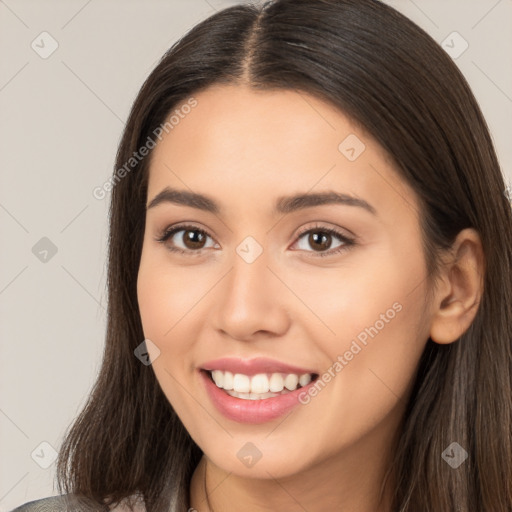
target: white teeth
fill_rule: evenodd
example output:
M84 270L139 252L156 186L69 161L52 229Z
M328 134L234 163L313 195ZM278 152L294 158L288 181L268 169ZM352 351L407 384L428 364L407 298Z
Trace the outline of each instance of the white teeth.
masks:
M270 391L275 392L280 392L283 390L284 386L284 380L281 374L279 373L274 373L273 375L272 373L269 383L269 387Z
M225 372L224 373L224 377L223 386L222 386L225 390L229 390L233 389L233 383L234 377L232 373L227 371Z
M270 398L284 394L290 391L284 391L281 393L264 393L260 394L254 393L238 393L235 391L226 391L227 394L235 397L236 398L241 398L245 400L263 400L266 398Z
M295 374L288 374L285 379L284 382L285 387L289 390L292 391L296 389L299 382L299 378L300 377Z
M257 400L269 398L273 397L278 396L281 394L279 393L265 393L261 394L249 393L239 393L235 391L229 390L230 391L226 391L229 395L234 397L239 398L250 400ZM290 391L285 391L288 392Z
M217 387L225 389L230 395L240 398L256 400L257 399L268 398L295 390L298 386L302 387L308 384L312 379L312 374L301 374L303 375L278 373L268 374L257 374L251 377L243 374L238 373L234 374L230 372L218 370L211 371L212 378Z
M238 392L242 392L246 393L250 392L251 385L249 376L238 373L234 375L233 382L233 387L234 391Z
M299 381L300 386L303 387L307 385L311 380L311 375L309 374L304 374L300 376Z
M224 375L225 374L221 371L219 370L216 370L212 371L212 377L216 385L221 388L223 387Z
M251 379L251 393L259 393L257 394L267 393L269 390L269 382L268 378L266 374L256 374Z

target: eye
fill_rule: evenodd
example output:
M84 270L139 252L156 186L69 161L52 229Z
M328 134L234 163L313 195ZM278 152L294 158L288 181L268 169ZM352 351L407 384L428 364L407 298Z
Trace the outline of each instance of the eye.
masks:
M316 252L315 256L321 256L322 257L337 254L356 244L355 240L332 228L317 226L311 228L307 228L298 234L298 241L293 245L299 245L299 249L308 252ZM180 225L170 228L166 228L156 239L156 241L165 244L168 250L182 254L197 256L202 254L203 250L209 248L219 248L219 245L214 243L209 246L205 244L208 239L214 240L207 232L193 225ZM339 245L332 249L331 247L333 238L340 241ZM308 245L313 248L313 251L309 251L304 245ZM178 233L183 233L174 240L173 240ZM300 246L303 240L306 242ZM307 239L304 235L308 235Z
M204 244L207 238L213 239L207 232L192 225L183 225L165 229L161 235L156 238L157 241L165 244L167 248L171 251L189 255L200 255L204 249L209 247ZM172 240L178 233L183 233L182 235L176 237L176 241ZM172 245L167 243L170 239L172 241Z
M318 256L322 257L334 255L346 250L355 244L355 240L334 229L320 226L315 226L315 227L304 230L298 235L300 243L302 238L305 242L299 249L309 251L303 245L308 245L313 248L313 252L318 253L313 256ZM337 238L341 243L333 249L331 247L333 238ZM303 238L307 235L307 238ZM331 249L326 251L325 249Z

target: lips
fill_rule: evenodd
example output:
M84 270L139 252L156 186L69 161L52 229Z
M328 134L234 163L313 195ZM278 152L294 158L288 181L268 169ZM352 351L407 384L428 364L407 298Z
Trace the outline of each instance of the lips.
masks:
M314 369L295 366L269 358L261 357L251 359L231 358L226 357L205 362L199 368L209 371L217 370L228 371L234 374L238 373L250 376L263 373L271 373L302 374L317 374L318 372Z
M271 359L261 357L248 360L237 358L224 358L205 362L201 365L199 373L206 393L213 404L222 415L235 422L257 424L273 420L289 412L299 404L299 394L306 392L309 387L315 384L318 373L311 369L292 365ZM273 382L283 377L287 377L278 384ZM258 390L253 389L255 380L258 385ZM301 376L301 382L297 382L298 376ZM229 375L229 385L225 380ZM288 389L283 389L283 381ZM218 379L214 382L213 374ZM237 384L237 379L244 382ZM266 380L271 375L270 381ZM267 389L269 384L272 389Z
M210 377L208 371L200 371L199 373L207 396L218 411L226 418L232 421L239 423L260 424L274 420L290 412L302 403L299 399L301 393L308 393L308 388L314 385L314 381L299 389L272 397L256 400L248 400L231 396L224 390L217 387Z

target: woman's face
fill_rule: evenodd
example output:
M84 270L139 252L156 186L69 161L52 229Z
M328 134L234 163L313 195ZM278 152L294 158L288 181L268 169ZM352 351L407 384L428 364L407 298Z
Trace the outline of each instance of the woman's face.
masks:
M213 463L227 472L261 478L291 476L328 459L372 460L385 450L401 418L415 369L429 335L429 311L425 299L427 274L420 233L417 197L393 169L380 146L333 107L305 93L290 91L255 91L243 86L213 86L195 96L194 108L183 108L152 154L149 176L145 233L138 279L138 298L145 337L155 345L152 367L160 386L193 439ZM167 232L167 241L156 241Z

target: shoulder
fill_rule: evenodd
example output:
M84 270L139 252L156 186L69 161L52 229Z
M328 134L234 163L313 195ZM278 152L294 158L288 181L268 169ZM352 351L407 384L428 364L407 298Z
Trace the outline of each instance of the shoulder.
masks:
M49 497L28 502L15 508L12 512L29 512L48 511L52 510L56 511L65 511L68 503L67 495L63 496L57 496Z
M28 502L16 508L10 512L109 512L109 507L99 505L91 500L71 494L48 497ZM145 512L145 508L142 501L136 499L133 509L126 505L126 500L113 509L110 509L110 512Z
M93 504L89 501L71 494L48 497L28 502L16 508L12 512L87 512L107 512L108 508L103 508L97 504Z

